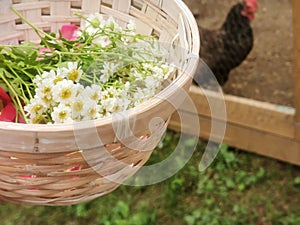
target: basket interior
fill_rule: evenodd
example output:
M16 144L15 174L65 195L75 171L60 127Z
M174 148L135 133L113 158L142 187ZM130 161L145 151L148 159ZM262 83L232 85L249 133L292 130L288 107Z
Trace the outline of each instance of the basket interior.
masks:
M157 36L161 42L172 42L178 33L180 35L181 43L190 42L191 34L187 35L188 30L184 27L179 26L186 26L186 22L180 7L170 0L150 0L146 1L142 0L90 0L45 1L31 0L1 0L0 19L0 27L1 31L0 40L0 44L17 44L25 40L39 40L34 31L27 25L22 22L18 17L11 12L10 7L12 6L19 11L30 21L38 27L46 31L57 32L63 24L70 23L80 24L81 20L76 14L79 13L83 15L87 15L91 13L99 12L105 15L113 16L119 24L124 25L131 20L135 21L137 25L137 33ZM191 42L182 47L191 47Z

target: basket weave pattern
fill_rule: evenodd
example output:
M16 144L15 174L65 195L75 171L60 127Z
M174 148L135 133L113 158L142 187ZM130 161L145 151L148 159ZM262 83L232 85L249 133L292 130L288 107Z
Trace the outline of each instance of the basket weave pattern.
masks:
M178 72L177 77L169 86L162 91L163 98L154 98L139 106L130 115L129 122L132 136L120 138L116 133L116 128L111 117L92 122L94 129L83 123L75 126L71 125L45 125L17 124L0 122L0 200L23 204L46 205L67 205L81 203L99 197L112 191L118 187L122 181L133 175L147 160L166 129L168 120L175 109L166 99L174 100L179 96L178 87L188 90L197 62L195 57L184 61L184 72ZM72 23L80 25L81 20L74 14L79 13L85 15L97 12L114 17L119 24L124 25L131 20L135 20L137 27L137 33L158 36L160 41L176 44L185 48L188 53L197 55L199 51L198 30L190 12L180 0L61 0L44 1L40 0L0 0L0 44L16 45L25 40L38 41L38 37L33 30L9 10L11 6L22 13L32 23L45 31L57 32L63 24ZM101 141L94 141L93 137L96 133ZM158 121L153 123L153 118L162 118ZM117 129L122 130L123 126L119 125ZM129 147L126 143L132 143Z

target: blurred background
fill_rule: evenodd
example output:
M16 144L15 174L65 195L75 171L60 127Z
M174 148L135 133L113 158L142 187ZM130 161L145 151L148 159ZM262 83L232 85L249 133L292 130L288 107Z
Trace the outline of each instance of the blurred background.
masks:
M253 30L254 41L252 50L246 59L238 67L231 71L228 82L224 85L223 89L225 93L240 96L287 106L293 106L293 26L293 21L291 0L279 0L275 1L267 0L258 0L258 9L255 14L255 19L250 23ZM198 24L203 28L212 29L219 29L226 19L226 17L233 5L237 4L240 0L225 0L227 1L215 0L211 1L207 0L186 0L184 1L196 16ZM237 25L240 21L235 21Z

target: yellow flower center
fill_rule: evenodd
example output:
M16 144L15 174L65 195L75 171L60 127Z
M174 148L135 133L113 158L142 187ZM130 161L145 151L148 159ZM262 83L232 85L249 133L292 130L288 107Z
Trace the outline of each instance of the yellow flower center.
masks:
M77 80L79 76L79 74L78 70L72 70L72 71L68 73L68 79L73 81L73 82Z
M97 101L99 98L99 96L95 91L90 97L92 100Z
M107 100L109 98L108 94L104 94L102 97L103 100Z
M88 115L90 118L94 118L93 117L97 112L96 108L90 108L88 111Z
M102 108L101 113L104 115L107 113L106 108Z
M74 103L74 110L78 112L82 110L83 106L83 102L82 101L78 101Z
M60 111L58 115L59 119L63 120L66 119L67 115L67 112L65 111L61 111L61 113Z
M108 92L109 97L112 98L114 97L114 93L112 92Z
M41 104L36 104L33 108L33 110L36 114L37 113L44 108L43 107Z
M67 99L71 97L72 93L72 92L69 88L65 88L61 91L60 96L62 99Z
M37 124L41 123L42 119L43 121L43 116L41 115L37 115L36 117L32 118L32 122L33 124Z
M51 104L52 102L52 96L49 98L46 96L41 99L47 104Z
M45 95L50 94L51 94L51 87L47 86L43 88L43 92Z
M57 76L54 80L54 83L55 85L59 82L63 80L63 78L58 76L58 78Z

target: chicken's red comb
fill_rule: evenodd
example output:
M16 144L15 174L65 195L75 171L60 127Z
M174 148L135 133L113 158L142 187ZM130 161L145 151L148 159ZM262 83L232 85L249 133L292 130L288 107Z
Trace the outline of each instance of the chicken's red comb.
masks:
M253 11L256 11L258 9L258 5L257 0L244 0L244 1L248 7L251 7Z

